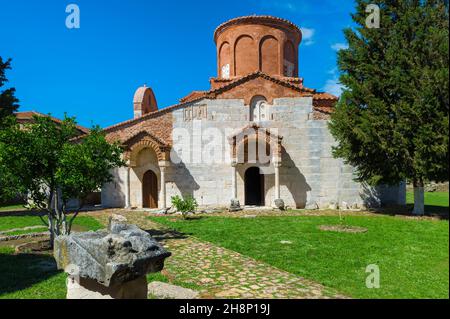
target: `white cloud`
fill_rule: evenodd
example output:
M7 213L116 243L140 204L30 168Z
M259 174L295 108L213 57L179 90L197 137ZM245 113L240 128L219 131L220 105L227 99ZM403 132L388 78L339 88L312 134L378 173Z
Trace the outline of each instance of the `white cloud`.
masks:
M326 83L323 89L326 92L334 95L339 97L342 94L343 88L342 84L340 84L338 79L337 78L333 78L326 81Z
M336 51L342 50L344 49L348 49L348 44L344 43L334 43L336 44L332 44L331 48Z
M326 81L324 88L323 86L323 91L334 95L339 97L342 93L343 89L343 85L339 82L338 69L334 68L327 73L333 77Z
M302 34L303 34L303 38L302 43L307 46L314 44L314 42L313 38L315 33L315 29L309 28L301 28Z

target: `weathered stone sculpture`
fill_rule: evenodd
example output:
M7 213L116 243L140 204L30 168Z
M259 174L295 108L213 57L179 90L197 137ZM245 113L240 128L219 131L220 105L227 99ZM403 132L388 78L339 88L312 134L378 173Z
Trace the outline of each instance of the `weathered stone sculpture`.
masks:
M275 199L274 203L276 208L283 211L284 209L285 211L285 204L283 200L281 199Z
M60 236L55 240L54 255L59 269L62 269L69 273L67 299L147 299L147 287L146 274L161 271L164 265L164 260L171 255L147 233L136 226L110 220L110 224L107 231L102 231L83 233L75 233L68 236Z
M235 199L232 199L230 205L229 210L230 212L234 212L241 211L242 210L239 200Z

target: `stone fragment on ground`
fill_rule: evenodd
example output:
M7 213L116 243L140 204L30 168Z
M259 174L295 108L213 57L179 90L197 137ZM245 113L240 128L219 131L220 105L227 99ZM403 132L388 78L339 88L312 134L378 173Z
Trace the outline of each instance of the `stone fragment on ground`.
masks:
M49 232L47 230L46 232L32 233L17 235L4 236L0 236L0 242L5 242L14 241L22 239L29 239L47 236L49 235Z
M196 299L200 293L191 289L185 288L170 284L156 281L155 281L148 284L148 292L150 296L160 299Z

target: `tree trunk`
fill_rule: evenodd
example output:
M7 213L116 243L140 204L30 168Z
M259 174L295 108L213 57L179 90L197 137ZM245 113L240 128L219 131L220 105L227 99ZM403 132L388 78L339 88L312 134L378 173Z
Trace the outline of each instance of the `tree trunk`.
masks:
M53 217L51 213L49 213L48 216L49 229L50 237L50 246L53 250L54 241L55 237L55 223Z
M413 215L419 216L423 216L425 214L424 207L424 183L422 179L418 180L414 180L414 204Z

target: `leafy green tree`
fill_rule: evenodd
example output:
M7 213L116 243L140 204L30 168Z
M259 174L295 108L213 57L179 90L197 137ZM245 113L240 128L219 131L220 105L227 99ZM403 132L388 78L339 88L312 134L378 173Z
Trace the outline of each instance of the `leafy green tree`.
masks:
M0 131L0 183L2 187L0 195L6 198L23 194L30 208L42 210L47 213L48 221L43 220L48 225L52 240L59 235L69 234L74 220L83 206L83 202L90 193L97 191L106 183L112 180L111 169L125 165L121 159L122 149L116 144L108 144L100 128L95 126L83 139L76 139L77 133L75 119L66 117L61 123L57 123L49 117L35 116L33 122L22 127L17 124ZM67 206L70 199L78 199L79 207L73 214L69 216Z
M4 90L0 90L0 130L4 124L3 122L6 117L12 115L19 107L18 103L18 99L14 96L15 92L15 88L11 88ZM0 55L0 88L2 88L7 81L6 74L6 70L10 69L10 64L11 60L9 59L4 62Z
M424 215L424 183L429 180L440 181L447 181L449 176L448 136L449 132L449 57L448 8L442 0L357 0L356 12L352 16L357 28L343 30L349 46L338 53L338 63L341 73L340 81L344 88L343 93L330 122L330 130L338 142L333 151L335 156L343 159L357 168L358 179L374 185L381 184L396 184L402 181L409 180L413 182L415 190L415 205L413 214ZM365 23L368 16L365 9L369 3L376 3L380 8L380 28L368 28Z

